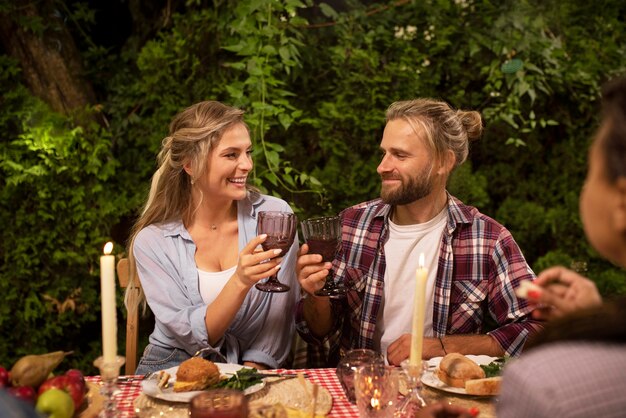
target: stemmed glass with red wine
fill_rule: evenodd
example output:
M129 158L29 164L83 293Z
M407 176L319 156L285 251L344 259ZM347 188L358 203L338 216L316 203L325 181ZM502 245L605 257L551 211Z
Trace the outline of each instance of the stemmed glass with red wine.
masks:
M263 249L267 251L271 249L283 249L281 256L285 256L289 250L295 238L297 226L297 218L294 213L275 211L260 211L258 215L257 230L257 234L267 234L266 240L261 244ZM284 292L289 291L290 287L278 281L276 272L264 282L256 284L256 288L263 291L270 292Z
M332 262L336 254L340 247L341 239L341 220L339 216L321 217L308 219L301 222L301 226L304 238L309 248L308 254L321 254L323 262ZM319 296L327 296L334 299L345 297L345 288L336 284L333 278L333 273L331 269L323 287L314 293Z

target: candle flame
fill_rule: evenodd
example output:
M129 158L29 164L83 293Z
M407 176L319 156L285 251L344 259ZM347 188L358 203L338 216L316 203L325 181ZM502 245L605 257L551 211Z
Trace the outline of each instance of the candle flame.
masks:
M381 399L382 395L381 390L377 388L376 387L373 391L371 401L370 399L370 404L373 410L380 410L382 407Z
M420 253L418 261L418 267L420 268L424 268L425 260L425 258L424 253Z
M371 405L372 409L377 410L381 409L381 405L379 399L375 398L372 398L371 401Z
M104 247L104 254L107 255L111 254L113 247L113 243L111 242L107 242Z

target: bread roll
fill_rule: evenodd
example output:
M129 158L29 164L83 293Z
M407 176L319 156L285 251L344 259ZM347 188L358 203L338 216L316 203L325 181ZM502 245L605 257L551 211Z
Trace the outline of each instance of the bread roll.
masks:
M480 379L485 378L485 371L476 363L462 354L456 353L450 353L443 357L436 372L438 378L449 386L461 388L465 388L465 381L472 379Z
M467 394L476 395L496 395L500 393L501 376L487 378L467 380L465 383L465 389Z
M203 358L197 357L193 357L184 361L180 364L176 374L176 380L173 388L174 392L194 391L203 390L216 383L220 380L220 373L218 367L212 362Z

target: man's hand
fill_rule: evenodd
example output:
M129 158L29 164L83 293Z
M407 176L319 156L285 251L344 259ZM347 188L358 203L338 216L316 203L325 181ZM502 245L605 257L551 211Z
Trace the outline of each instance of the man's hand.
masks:
M321 289L324 285L325 279L328 275L332 264L330 262L322 263L322 256L318 254L308 254L308 244L303 244L298 253L298 257L296 265L296 273L301 287L307 294L304 304L304 318L312 334L319 338L326 336L330 332L332 325L330 299L326 296L315 296L315 291Z
M542 272L533 283L541 287L540 291L532 290L528 291L528 300L540 306L532 312L533 318L538 319L547 320L563 316L578 310L602 305L602 299L594 283L590 280L582 276L575 272L563 267L552 267Z
M318 254L308 254L308 244L303 244L300 249L296 265L296 273L302 289L310 295L313 295L315 292L323 287L327 276L332 265L330 262L322 262L322 256Z
M413 335L407 333L399 337L399 338L389 345L387 352L387 359L390 365L399 365L410 356L411 342L411 336ZM430 359L430 358L444 355L439 340L436 338L424 338L422 354L422 359Z

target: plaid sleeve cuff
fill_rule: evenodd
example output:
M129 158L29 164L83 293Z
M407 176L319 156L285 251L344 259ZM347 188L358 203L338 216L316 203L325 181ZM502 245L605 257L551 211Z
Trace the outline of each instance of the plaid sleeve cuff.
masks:
M487 334L496 339L502 348L507 356L516 356L520 355L528 338L533 335L539 332L543 327L542 323L539 321L528 319L520 322L516 322L504 325Z

